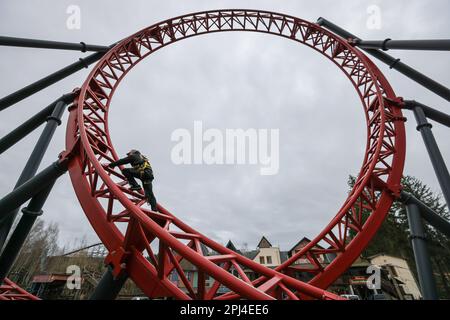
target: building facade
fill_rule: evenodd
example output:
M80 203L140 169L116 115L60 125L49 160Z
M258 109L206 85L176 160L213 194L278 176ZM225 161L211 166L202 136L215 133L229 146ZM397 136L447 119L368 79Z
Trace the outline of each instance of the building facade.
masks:
M417 282L406 260L388 255L384 254L379 254L369 258L372 264L380 267L388 272L390 277L392 281L396 283L396 287L398 291L398 295L403 297L407 299L413 298L414 300L418 300L422 298Z
M260 264L270 268L275 268L282 264L281 257L280 248L272 246L272 245L264 235L257 246L257 253L253 260Z

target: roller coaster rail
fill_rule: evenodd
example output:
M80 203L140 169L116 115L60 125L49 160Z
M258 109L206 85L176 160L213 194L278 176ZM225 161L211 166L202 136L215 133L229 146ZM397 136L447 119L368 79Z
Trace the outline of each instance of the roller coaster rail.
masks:
M45 123L44 128L12 192L0 199L0 300L35 300L39 299L13 283L7 277L36 219L43 214L43 208L56 180L68 171L80 205L109 253L104 261L108 268L92 296L92 300L114 299L127 279L131 278L147 296L205 300L268 299L298 300L303 299L342 300L342 298L326 290L358 257L379 229L394 201L401 201L406 206L423 299L439 299L427 249L423 220L450 238L450 223L420 201L402 190L401 183L405 157L405 121L402 110L413 112L447 204L450 205L450 176L428 119L448 127L450 123L449 115L418 102L397 97L388 81L378 68L361 50L375 57L450 102L450 90L383 51L391 49L418 50L450 50L450 40L403 40L365 41L323 18L314 23L283 14L259 10L231 9L199 12L169 19L146 28L110 46L28 39L0 36L0 46L87 51L95 52L1 99L0 112L80 70L96 63L83 85L57 99L0 140L0 155ZM334 218L310 244L274 270L264 267L226 248L190 227L160 205L157 213L147 209L143 193L129 190L122 172L108 168L106 164L118 158L109 135L108 114L113 94L121 81L132 68L152 53L175 42L198 35L226 31L248 31L276 35L310 47L331 61L345 74L359 95L366 117L368 141L365 158L354 188ZM38 169L66 109L70 112L66 133L66 149L60 153L57 160L42 171ZM185 258L200 271L197 289L189 283L180 263ZM177 272L188 291L182 291L168 279L171 272ZM294 272L306 272L312 275L312 281L302 282L294 277ZM335 254L334 259L326 268L318 261L323 254ZM299 259L307 259L314 268L303 269L295 263ZM251 281L243 269L253 270L260 277ZM22 206L29 201L13 231L12 226ZM204 283L207 275L215 279L209 290ZM204 255L203 247L210 248L214 255ZM217 293L221 286L229 288L227 293ZM118 225L126 225L126 232L121 232ZM329 249L316 249L323 243ZM349 238L349 231L356 235Z

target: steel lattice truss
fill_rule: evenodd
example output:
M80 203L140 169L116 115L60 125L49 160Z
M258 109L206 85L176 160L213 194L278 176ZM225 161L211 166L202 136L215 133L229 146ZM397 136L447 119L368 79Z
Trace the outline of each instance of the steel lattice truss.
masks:
M21 288L16 284L10 280L9 279L5 279L4 283L0 285L0 300L39 300L39 299L25 290Z
M89 75L71 109L67 128L65 157L70 159L69 172L75 191L83 209L99 237L110 252L106 260L117 277L124 272L150 297L171 296L180 299L341 299L325 290L356 260L381 225L399 192L405 157L405 135L404 120L393 90L379 69L360 51L341 38L315 24L293 17L272 12L249 10L219 10L191 14L167 20L144 29L123 40L106 53ZM345 73L360 97L366 117L367 131L367 143L364 161L353 189L334 218L313 241L275 270L265 267L226 248L190 227L161 206L158 213L146 209L144 195L129 190L125 177L117 170L110 169L105 165L119 158L109 136L108 114L114 92L125 75L139 62L157 50L177 41L194 36L223 31L249 31L277 35L300 43L312 48L330 60ZM199 270L198 288L193 288L180 265L185 258ZM187 291L183 291L168 279L172 272L177 272ZM307 283L295 279L294 272L312 273L313 279ZM323 254L335 254L335 259L325 267L320 261ZM304 270L296 262L300 259L307 259L313 267ZM252 282L243 271L251 270L260 276ZM215 280L209 289L205 283L207 275ZM231 291L224 294L217 294L220 287L226 287ZM215 255L204 255L206 246Z

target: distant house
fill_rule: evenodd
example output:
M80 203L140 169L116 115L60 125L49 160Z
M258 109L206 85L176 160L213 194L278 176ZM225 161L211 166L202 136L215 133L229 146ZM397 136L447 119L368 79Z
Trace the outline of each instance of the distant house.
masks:
M198 283L199 275L198 268L186 259L183 259L179 262L187 281L193 289L198 289ZM181 277L175 268L169 275L170 281L175 284L175 285L186 293L189 293L186 285ZM210 275L205 274L205 288L208 289L212 286L214 279L209 276Z
M376 265L386 270L389 274L391 280L395 285L397 291L397 295L401 298L405 299L412 298L417 300L422 298L419 288L412 272L406 260L398 257L394 257L389 255L383 254L379 254L369 258L371 264Z
M302 239L289 250L288 253L289 258L293 257L295 255L299 252L305 247L311 243L311 240L306 237ZM312 265L311 263L306 257L302 256L293 263L295 265L301 265L303 266L308 265ZM329 263L331 259L330 259L325 255L319 255L317 260L322 264L325 264ZM315 245L313 249L325 249L319 245Z
M228 242L226 247L231 250L257 263L273 269L277 267L287 260L287 252L282 252L279 247L274 247L264 235L259 242L257 246L256 250L246 251L242 251L238 250L234 244L230 241ZM256 279L260 275L257 275L253 270L247 269L243 269L249 279L252 280ZM233 274L236 273L232 271Z
M236 248L234 244L230 240L227 245L227 248L232 250L239 254L243 255L247 258L267 267L271 268L275 268L280 265L286 260L287 254L280 251L280 247L274 247L264 235L259 242L257 246L256 250L242 252Z
M44 270L39 273L34 275L31 286L30 292L45 300L60 299L69 300L88 299L94 290L100 280L106 269L104 263L105 256L107 255L107 249L101 244L95 244L60 255L48 257ZM132 281L128 280L125 284L117 299L129 299L134 296L143 295L140 289L136 287ZM76 290L69 289L67 285L69 280L72 284L77 277L76 271L79 266L79 277L81 288Z
M263 236L258 245L257 244L257 249L258 253L256 255L253 260L264 266L271 268L275 268L282 263L281 259L280 248L272 246L272 244L268 241L266 237Z

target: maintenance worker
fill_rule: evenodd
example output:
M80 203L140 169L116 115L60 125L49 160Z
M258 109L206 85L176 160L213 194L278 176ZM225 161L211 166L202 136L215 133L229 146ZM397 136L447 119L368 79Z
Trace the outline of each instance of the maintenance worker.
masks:
M118 160L107 165L111 168L116 167L120 165L131 164L132 168L126 168L120 169L130 185L130 189L134 191L140 191L142 188L137 182L135 178L139 178L142 182L144 189L145 194L147 201L150 205L152 211L157 212L157 202L152 189L152 182L154 179L153 171L148 158L143 155L137 150L132 150L127 153L127 157Z

